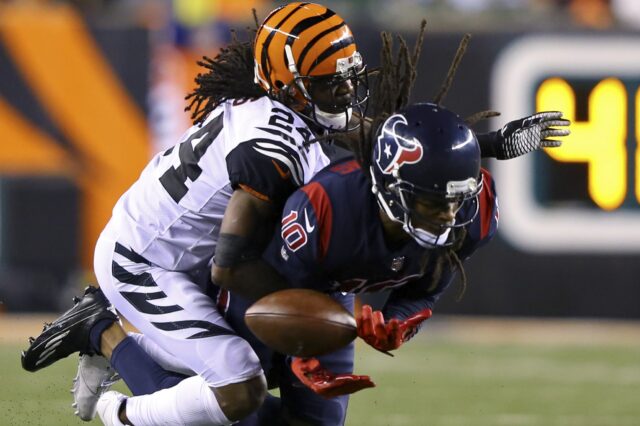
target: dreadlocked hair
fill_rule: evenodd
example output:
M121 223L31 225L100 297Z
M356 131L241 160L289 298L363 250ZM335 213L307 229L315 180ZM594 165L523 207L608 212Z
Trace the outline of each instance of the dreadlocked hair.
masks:
M394 57L394 39L388 32L381 33L382 42L380 66L376 78L369 105L372 116L368 133L365 129L361 124L359 142L352 145L357 160L369 178L368 171L371 165L373 144L379 126L392 114L408 104L417 75L417 65L421 53L427 21L423 20L414 46L411 51L403 37L396 35L398 47ZM457 253L461 248L468 232L463 228L452 229L454 243L446 247L439 247L426 251L421 261L422 272L430 271L431 280L422 287L421 291L432 292L439 286L444 270L455 270L460 272L461 287L457 299L461 299L466 291L467 279L462 262ZM466 34L461 41L441 87L433 102L439 105L443 102L451 86L470 39L470 35ZM483 111L472 115L467 119L473 124L478 121L499 114L493 111ZM362 125L365 118L360 118Z
M356 159L366 172L371 164L371 155L373 143L373 138L379 126L392 114L408 104L411 93L417 74L416 67L421 53L424 36L426 29L426 20L422 20L416 42L412 52L411 52L405 39L399 35L395 36L399 46L394 58L394 37L386 32L381 32L382 46L380 57L380 67L376 71L376 78L369 103L372 119L367 127L361 121L360 134L357 143L352 144Z
M257 98L268 95L266 91L254 81L254 66L253 43L249 41L241 41L235 30L231 30L231 41L228 46L221 48L219 53L212 59L206 56L196 63L206 69L206 73L199 73L195 79L196 88L186 96L185 100L190 101L185 110L191 112L191 118L195 124L202 123L209 113L219 105L229 99L244 99ZM256 28L246 28L251 41L255 36L259 25L256 13L254 8L253 13Z
M461 286L457 296L456 300L461 300L465 293L467 288L467 277L462 262L457 253L461 248L467 235L466 228L457 228L452 231L454 234L454 242L451 246L445 247L439 247L425 253L421 266L424 273L427 267L432 267L431 280L427 287L427 291L431 292L435 290L440 282L442 275L446 268L459 271Z
M482 111L475 113L468 117L464 119L465 123L470 127L474 126L477 122L493 117L499 116L500 114L499 112L491 110L485 110L487 111Z
M441 86L439 93L435 97L433 102L438 105L441 105L445 98L452 84L460 63L465 53L472 35L467 33L463 37L459 44L457 51L447 73L447 75ZM478 112L477 112L464 119L465 122L470 128L480 121L493 117L500 116L499 112L491 110L487 110Z

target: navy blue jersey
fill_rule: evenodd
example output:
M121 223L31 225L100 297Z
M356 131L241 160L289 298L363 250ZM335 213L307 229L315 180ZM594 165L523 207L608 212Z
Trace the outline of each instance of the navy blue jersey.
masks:
M424 249L411 239L399 247L391 248L386 243L380 217L381 211L370 189L371 185L358 164L352 158L331 165L321 171L306 185L295 192L286 202L280 228L264 254L264 258L295 287L310 288L326 292L336 291L353 293L392 290L384 310L385 316L403 319L425 308L430 308L455 276L455 264L444 259L446 248ZM476 249L490 240L497 229L498 209L493 180L487 170L482 170L484 187L479 197L479 211L475 220L465 227L466 233L462 245L455 251L461 261L469 258ZM458 212L457 221L462 222L475 212L475 206L471 204Z

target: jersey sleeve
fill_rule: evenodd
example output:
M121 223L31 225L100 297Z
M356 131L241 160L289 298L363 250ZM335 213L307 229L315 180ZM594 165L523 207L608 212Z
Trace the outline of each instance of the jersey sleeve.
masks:
M329 280L322 267L323 261L327 254L329 242L332 230L332 215L331 204L323 187L318 182L312 182L294 193L287 201L284 208L280 226L263 255L264 259L281 274L282 274L293 287L311 288L322 291L328 289Z
M282 205L286 199L299 185L296 181L291 170L294 169L295 155L284 149L278 149L281 144L274 140L248 140L241 143L230 152L226 158L227 168L231 185L233 189L241 188L263 200L270 201Z
M284 204L287 197L297 188L303 185L316 167L321 166L315 164L315 151L322 151L317 147L309 148L303 143L311 137L311 132L295 113L283 105L274 102L267 97L241 103L230 101L226 104L225 119L228 123L226 133L228 139L227 144L226 165L232 189L241 188L262 199L276 202L280 205Z
M432 265L424 276L417 280L413 281L406 285L393 290L390 294L383 309L383 313L386 319L396 318L403 320L425 309L433 309L438 300L443 293L450 285L456 275L456 271L446 263L436 282L433 282L436 268Z

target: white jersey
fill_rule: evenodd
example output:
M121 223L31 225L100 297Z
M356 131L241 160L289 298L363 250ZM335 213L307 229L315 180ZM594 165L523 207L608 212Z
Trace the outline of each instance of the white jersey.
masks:
M171 271L187 271L207 266L214 253L221 223L226 207L234 189L240 187L263 199L269 199L280 205L298 187L308 182L315 174L330 162L319 143L303 144L313 137L307 125L286 106L267 97L262 97L256 100L225 102L209 114L202 125L191 127L179 143L172 148L155 156L143 171L140 177L115 205L112 217L104 232L112 238L153 264Z

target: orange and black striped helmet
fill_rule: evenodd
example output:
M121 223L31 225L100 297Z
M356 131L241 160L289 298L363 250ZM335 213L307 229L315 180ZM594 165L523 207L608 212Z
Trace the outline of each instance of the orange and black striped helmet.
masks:
M307 102L311 100L304 86L304 78L347 74L349 70L362 68L362 59L356 47L352 32L341 17L326 7L317 4L296 2L285 5L271 12L257 31L254 48L255 70L255 81L273 96L295 84Z

